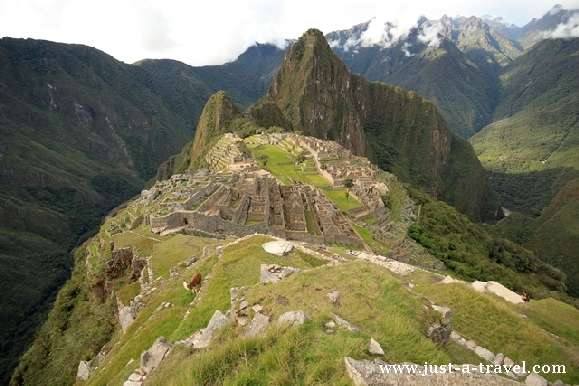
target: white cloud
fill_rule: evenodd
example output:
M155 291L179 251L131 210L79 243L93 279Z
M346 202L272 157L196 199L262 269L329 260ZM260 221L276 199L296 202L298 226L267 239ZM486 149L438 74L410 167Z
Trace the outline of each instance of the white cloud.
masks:
M539 17L553 8L553 0L481 0L475 1L453 0L415 0L411 2L386 2L382 0L266 0L211 0L202 2L189 0L101 0L97 2L82 0L0 0L0 36L42 39L60 42L84 44L100 49L122 61L129 63L146 58L171 58L195 65L218 64L233 60L256 42L264 43L269 42L283 47L286 38L298 38L307 28L317 28L326 33L346 29L376 17L364 37L365 44L393 45L405 37L421 15L437 20L443 15L481 15L485 13L504 16L507 21L522 25L534 17ZM579 0L557 0L566 9L579 8ZM430 29L420 33L429 44L436 44L435 34ZM396 22L386 33L383 28L386 21ZM348 47L351 52L359 43L350 40ZM569 26L568 32L573 34L573 26ZM555 33L563 33L564 29Z
M418 36L418 40L426 44L432 48L438 48L440 44L440 39L438 33L441 28L439 23L432 24L428 23L424 23L421 27L420 32Z
M566 24L560 24L554 29L549 31L543 32L543 39L552 38L564 38L579 37L579 13L572 13Z

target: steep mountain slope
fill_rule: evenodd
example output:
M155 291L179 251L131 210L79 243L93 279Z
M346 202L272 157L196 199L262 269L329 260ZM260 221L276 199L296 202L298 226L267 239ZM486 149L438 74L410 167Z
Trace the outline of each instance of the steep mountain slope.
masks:
M418 21L418 27L411 29L407 36L382 44L372 44L366 41L366 33L369 27L369 22L358 25L349 30L333 32L326 35L333 49L342 59L351 71L359 73L369 79L390 83L418 93L435 103L452 131L466 138L471 136L489 123L496 101L497 71L520 54L520 50L514 46L512 42L501 36L479 18L451 18L446 16L440 20L430 20L423 18ZM384 27L385 34L395 27L387 23Z
M94 230L105 213L140 191L145 181L153 176L159 164L178 151L192 136L194 123L169 101L160 100L167 94L163 81L140 67L126 65L95 49L83 46L61 44L44 41L3 38L0 42L0 237L0 257L2 290L0 294L2 358L0 383L4 383L18 357L30 342L58 288L69 276L72 263L69 254L80 238ZM180 95L185 105L200 103L186 93L189 89Z
M579 241L578 233L579 225L579 178L571 181L554 197L549 206L545 208L540 217L532 218L516 213L505 218L494 227L492 232L497 235L508 238L526 247L542 259L559 268L567 274L568 293L575 297L579 297L579 263L576 252Z
M253 229L260 223L273 232L279 210L291 212L294 221L281 226L292 230L299 215L314 210L319 214L322 201L312 195L317 188L306 184L312 173L295 174L293 161L283 163L296 177L293 185L282 184L260 167L243 170L187 172L157 183L104 223L98 234L76 250L74 275L60 293L52 313L11 379L11 385L97 385L138 383L158 385L253 384L307 384L354 385L343 357L384 360L388 363L479 363L482 359L455 340L446 341L452 330L497 353L502 352L517 363L537 364L554 363L566 366L566 374L544 374L549 380L578 381L579 360L572 354L579 343L575 333L578 311L553 299L538 300L549 291L543 281L547 267L522 248L490 236L444 204L419 194L415 198L423 207L411 201L403 184L390 174L367 166L387 189L388 208L382 208L368 224L352 211L343 211L348 223L358 228L368 246L300 242L295 234L281 245L294 247L282 256L274 254L263 244L275 240L273 236L240 230L248 236L232 235L230 226ZM459 277L501 280L508 278L510 286L536 290L532 304L511 304L493 294L477 293L469 283L440 284L444 274L402 263L413 241L405 235L409 224L431 248L448 248L448 257L463 267L454 271ZM336 144L285 133L250 136L245 143L256 151L269 153L272 165L275 152L291 154L305 143L319 143L318 149L333 149L342 156L345 150ZM197 272L204 277L198 293L182 287ZM265 203L268 214L257 220L246 217ZM367 351L370 337L381 344L385 352ZM205 217L199 224L213 232L203 232L192 223L180 220ZM452 382L458 386L473 384L471 374ZM517 384L494 375L492 385ZM314 199L315 205L302 206L298 212L294 203ZM384 244L371 236L397 235ZM221 95L208 103L214 106L227 104ZM334 195L329 208L346 201ZM288 193L296 188L304 193L301 199ZM215 147L215 157L230 155ZM384 255L370 253L378 244ZM318 226L326 223L316 214ZM282 320L293 315L286 327ZM143 355L153 344L157 349ZM326 162L340 161L335 156ZM435 296L438 306L429 301Z
M571 10L562 9L561 5L557 4L548 12L540 18L531 20L529 23L522 28L522 33L517 34L516 40L520 43L525 50L531 47L542 40L542 39L554 37L559 38L569 36L569 29L573 28L573 22L566 28L565 26L570 22L571 18L576 20L579 15L579 10L575 9ZM554 34L555 30L560 30Z
M245 108L254 103L265 94L285 54L285 50L280 49L273 45L256 43L255 46L250 47L233 62L219 65L193 67L174 60L144 60L137 63L139 65L171 83L171 89L179 89L188 84L195 85L194 89L199 90L201 85L205 99L211 95L222 90L232 97L235 102ZM198 119L200 115L203 104L194 106L198 109L189 112ZM168 100L171 95L167 95L163 100Z
M444 199L472 218L488 216L484 212L491 196L491 191L482 168L468 143L451 133L434 105L418 95L387 84L367 81L361 76L351 74L339 58L331 50L326 40L319 30L312 30L306 32L290 49L266 97L256 105L274 103L292 126L293 130L324 139L334 139L357 155L369 155L380 167L393 172L400 178L423 187L433 195Z
M565 184L579 176L579 118L576 111L579 100L579 38L570 40L560 39L545 40L537 44L506 68L501 77L503 84L502 101L496 108L494 118L495 122L473 137L471 141L483 165L493 173L492 184L501 195L506 207L520 211L524 214L537 216Z

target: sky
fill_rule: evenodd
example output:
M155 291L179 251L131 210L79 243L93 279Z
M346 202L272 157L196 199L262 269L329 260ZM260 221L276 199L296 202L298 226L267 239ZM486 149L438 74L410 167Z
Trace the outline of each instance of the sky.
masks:
M350 28L355 25L369 20L394 21L410 26L422 15L436 20L444 15L481 16L485 14L502 17L508 22L523 26L535 17L540 18L558 3L565 9L579 9L579 0L414 0L405 4L398 0L212 0L103 0L97 1L77 0L0 0L0 37L44 39L58 42L82 44L99 49L126 63L132 63L145 58L170 58L194 65L222 64L234 60L249 47L257 43L272 43L282 47L287 39L296 39L309 28L317 28L326 33ZM564 30L555 33L568 33Z

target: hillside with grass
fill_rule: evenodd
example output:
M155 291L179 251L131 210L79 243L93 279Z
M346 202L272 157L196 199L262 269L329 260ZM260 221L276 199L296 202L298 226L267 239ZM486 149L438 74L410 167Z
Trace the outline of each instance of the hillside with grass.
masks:
M440 323L442 316L432 304L452 309L452 331L528 367L547 363L565 366L566 374L541 374L550 381L578 382L577 309L549 297L555 277L532 275L545 269L529 252L493 237L450 208L419 193L408 194L406 186L394 176L379 170L376 177L389 188L383 199L386 204L388 222L371 217L355 218L357 202L330 188L321 175L307 171L309 159L296 153L292 136L271 145L267 134L246 137L244 144L265 168L241 173L272 173L284 186L311 184L321 187L359 232L366 232L362 248L336 244L314 244L291 241L296 247L283 257L265 251L263 244L277 239L269 235L253 234L243 237L212 235L205 237L180 231L153 233L153 217L178 209L171 200L184 200L183 193L189 190L191 197L206 179L224 184L239 177L232 171L185 173L157 183L108 219L95 236L76 249L73 276L60 292L54 307L31 349L25 354L12 378L11 385L77 384L88 385L121 384L139 376L142 354L163 336L173 347L147 376L144 385L269 384L355 384L344 363L346 357L362 360L380 359L388 363L477 364L487 363L457 339L438 344L426 336L433 323ZM446 274L468 280L500 280L514 290L534 290L532 303L512 304L493 294L476 292L468 283L440 283ZM276 282L264 284L264 266L292 267L294 273ZM309 316L302 325L278 324L277 320L287 312L300 310ZM206 334L211 320L223 313L223 327L213 331L207 347L198 340ZM183 288L195 272L204 277L198 292ZM433 264L435 248L442 252L452 250L445 259L447 267ZM429 254L412 240L416 232L432 241L417 240L434 251ZM379 343L384 354L371 354L368 348L371 337ZM403 263L413 247L425 258ZM486 247L494 248L494 261L483 262ZM130 251L132 262L114 263ZM270 322L254 331L256 320ZM77 379L80 367L88 369L82 379Z

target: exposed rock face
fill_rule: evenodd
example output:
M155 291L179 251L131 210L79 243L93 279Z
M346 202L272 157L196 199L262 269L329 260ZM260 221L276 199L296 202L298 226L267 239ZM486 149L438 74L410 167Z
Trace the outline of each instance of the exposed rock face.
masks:
M276 104L296 131L323 139L335 140L356 155L370 157L383 169L394 172L401 179L413 182L426 188L431 195L443 198L462 212L476 218L491 193L484 171L469 143L450 132L444 120L433 104L418 95L384 83L369 82L361 76L351 74L337 55L333 53L322 33L310 28L289 50L263 102Z
M111 280L120 277L128 267L130 267L132 263L134 254L132 248L126 247L128 248L123 248L112 251L112 259L107 262L105 268L105 275L107 279Z
M189 154L191 162L194 163L196 159L204 158L203 151L212 138L228 132L227 124L231 118L241 115L241 112L225 92L221 91L212 96L206 104L200 117L192 147Z
M442 314L441 319L437 322L432 324L428 329L427 333L427 337L436 343L447 343L449 339L452 332L452 310L447 308L435 305L431 307Z
M205 329L201 330L201 335L194 342L194 348L207 348L212 337L214 332L224 327L232 321L221 312L217 309Z

